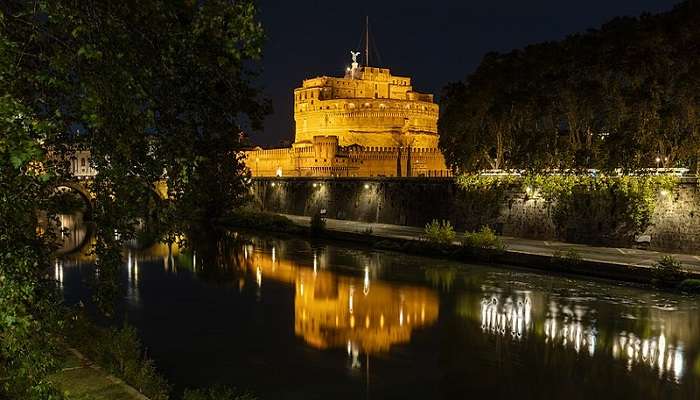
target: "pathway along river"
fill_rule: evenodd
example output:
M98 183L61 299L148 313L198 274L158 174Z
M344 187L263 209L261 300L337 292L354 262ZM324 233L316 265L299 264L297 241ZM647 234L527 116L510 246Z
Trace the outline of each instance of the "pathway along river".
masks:
M159 245L143 251L128 250L122 276L127 291L120 307L130 323L138 328L149 355L177 389L223 383L250 390L264 399L462 399L700 399L700 317L697 298L589 280L510 269L470 265L368 249L342 244L261 236L246 236L247 243L237 242L217 265L203 265L196 253L181 252ZM94 271L89 258L73 255L55 263L56 273L67 302L87 301L90 296L82 281Z

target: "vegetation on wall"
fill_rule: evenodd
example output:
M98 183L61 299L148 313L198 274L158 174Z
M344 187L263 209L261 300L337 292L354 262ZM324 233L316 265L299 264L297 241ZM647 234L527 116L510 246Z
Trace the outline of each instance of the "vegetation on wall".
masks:
M441 106L443 111L439 122L440 146L449 164L462 173L487 169L522 169L533 171L574 169L581 170L593 168L606 171L622 168L627 171L653 167L687 167L697 171L700 152L700 60L697 55L700 50L700 6L686 0L667 13L630 18L616 18L597 29L570 36L562 41L537 44L505 54L490 53L485 56L477 70L464 81L450 84L444 89Z
M511 176L486 176L475 174L463 174L456 177L457 186L461 189L456 203L464 217L470 217L472 228L490 224L497 218L501 206L506 197L507 191L519 185L518 178Z
M463 198L477 200L482 197L487 204L480 206L489 210L493 222L508 193L520 195L529 200L542 198L549 205L552 218L559 235L565 237L568 229L586 230L605 233L613 238L628 239L644 231L649 223L659 197L671 198L678 181L676 177L661 175L630 175L620 176L572 174L533 174L522 177L510 176L485 176L474 174L470 174L457 177L457 184L464 193Z
M598 229L609 233L612 237L629 238L644 231L649 223L659 196L670 196L677 185L677 178L670 176L606 176L574 175L533 175L523 179L524 191L532 196L541 196L550 203L552 217L560 235L565 235L567 228L596 224L604 225L604 229Z

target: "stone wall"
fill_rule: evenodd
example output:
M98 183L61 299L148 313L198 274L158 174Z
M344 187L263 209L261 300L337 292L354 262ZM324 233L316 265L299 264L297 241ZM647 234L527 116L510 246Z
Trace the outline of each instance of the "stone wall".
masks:
M474 230L487 225L504 235L545 240L557 240L604 245L627 246L634 245L634 236L618 226L614 229L608 221L614 220L613 211L594 203L589 204L581 215L574 216L564 229L558 229L552 217L553 206L539 196L529 196L517 188L507 191L503 197L488 197L470 198L449 178L259 178L254 180L254 193L258 207L266 211L309 216L324 209L329 218L414 226L422 226L434 219L448 219L460 230ZM700 250L700 193L696 180L684 180L673 194L660 193L648 228L638 236L649 236L651 248L693 251Z

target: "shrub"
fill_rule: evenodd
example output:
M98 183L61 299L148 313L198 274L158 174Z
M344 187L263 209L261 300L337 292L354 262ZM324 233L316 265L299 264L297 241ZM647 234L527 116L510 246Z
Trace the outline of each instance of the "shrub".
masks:
M166 380L158 372L152 360L146 356L135 329L127 325L120 329L116 328L103 328L90 323L84 316L76 319L69 325L67 339L90 359L112 374L118 377L148 397L152 400L168 400L170 388Z
M271 213L251 211L247 210L238 210L230 215L224 222L227 225L233 226L241 228L256 229L280 233L289 233L293 234L302 232L304 229L289 219L283 216Z
M321 233L325 230L326 222L325 220L320 213L317 213L312 216L310 224L310 229L312 234L317 235Z
M553 264L564 267L570 267L578 265L582 262L582 257L577 249L570 248L569 250L563 251L558 250L553 253L551 260Z
M686 292L695 293L700 293L700 279L685 279L680 283L679 288L681 290Z
M681 262L672 256L664 256L657 262L655 264L652 272L654 280L661 284L669 284L682 281L685 275Z
M188 389L184 391L183 400L256 400L256 397L251 394L237 391L236 389L230 388L223 386L215 386L208 389L202 389L192 390Z
M426 238L429 242L441 245L450 245L454 242L456 235L454 229L449 221L445 220L441 222L437 220L433 220L433 221L425 225L425 232Z
M463 242L463 246L470 248L487 249L491 249L499 251L504 251L506 247L505 243L495 233L491 228L484 226L477 232L466 232Z

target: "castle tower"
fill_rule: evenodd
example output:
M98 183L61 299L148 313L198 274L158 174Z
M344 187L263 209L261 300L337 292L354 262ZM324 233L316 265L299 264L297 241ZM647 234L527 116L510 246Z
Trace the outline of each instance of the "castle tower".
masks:
M416 176L441 177L450 175L438 146L437 123L440 109L433 99L433 95L414 91L410 78L392 75L389 69L359 65L357 58L360 52L351 52L352 60L343 77L324 76L303 80L301 87L294 90L295 139L291 148L266 150L258 149L246 152L246 163L254 176L366 176L411 177Z
M325 76L304 80L302 86L294 90L295 142L300 145L305 144L311 145L314 136L337 136L340 146L358 145L364 147L398 147L404 142L411 142L414 147L429 148L437 148L438 139L437 124L439 110L438 105L434 103L432 95L419 93L413 90L410 78L391 75L390 69L363 66L359 68L355 61L344 77L338 78Z

